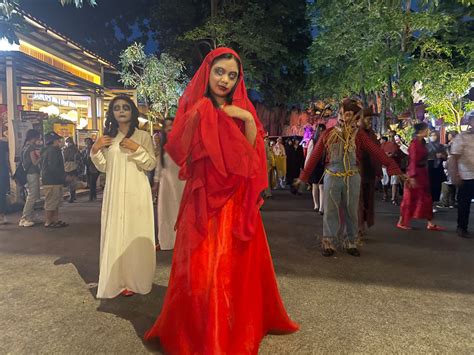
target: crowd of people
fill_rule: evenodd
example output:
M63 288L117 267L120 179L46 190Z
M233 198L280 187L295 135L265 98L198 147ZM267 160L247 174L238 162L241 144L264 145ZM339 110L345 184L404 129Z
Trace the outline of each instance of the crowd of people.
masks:
M76 199L76 189L80 180L84 180L89 191L89 201L97 200L97 184L99 173L90 158L90 152L93 142L92 138L86 138L84 150L80 151L72 137L64 138L54 132L49 132L43 137L36 129L31 129L26 132L25 139L22 146L18 163L14 170L10 167L8 143L6 139L0 140L0 163L1 167L0 178L0 219L2 224L6 224L7 196L11 189L11 180L15 181L19 195L25 199L21 217L18 223L20 227L31 227L44 222L39 222L40 218L35 215L35 205L44 195L44 208L45 212L44 227L49 228L60 228L69 226L59 219L59 209L64 198L63 189L67 187L69 203L74 203Z
M375 190L380 186L385 200L400 206L400 218L396 226L402 230L411 229L411 219L426 219L428 231L444 230L432 221L436 208L458 208L458 235L469 238L468 225L471 200L474 196L474 115L469 116L470 130L457 135L450 131L447 145L440 144L438 131L430 131L426 123L416 123L413 141L407 146L393 130L379 138L372 128L373 112L351 98L339 103L337 126L326 129L324 124L318 125L309 140L302 142L299 138L267 137L247 94L243 78L243 69L238 55L232 49L220 48L209 53L181 97L175 119L166 119L162 131L153 137L138 128L138 108L128 96L117 96L109 103L103 135L95 141L87 139L83 151L78 149L72 138L64 139L52 131L42 138L35 129L28 132L21 154L20 164L13 176L26 186L26 200L19 226L29 227L35 225L34 208L42 190L45 196L45 228L60 228L68 226L58 217L65 185L69 191L69 203L75 203L77 182L85 175L92 200L97 199L97 181L100 174L106 174L101 219L100 266L97 299L151 293L156 265L156 250L174 250L170 279L162 310L153 326L144 334L147 341L158 339L168 353L255 353L263 336L270 332L284 334L298 331L298 326L287 314L279 293L265 231L259 211L264 198L271 198L273 189L286 189L297 196L305 188L312 192L314 210L323 216L322 255L329 257L336 253L342 235L343 247L351 256L360 256L361 239L374 223ZM5 215L7 186L12 173L8 163L8 144L0 140L0 214ZM153 201L155 194L158 198L156 229Z

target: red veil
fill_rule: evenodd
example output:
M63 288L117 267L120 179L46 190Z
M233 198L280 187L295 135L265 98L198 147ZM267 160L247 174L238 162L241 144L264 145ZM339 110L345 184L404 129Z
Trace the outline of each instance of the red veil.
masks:
M215 107L210 99L205 96L208 84L211 67L214 59L224 54L231 54L238 58L238 54L228 48L219 48L209 53L196 73L180 99L175 121L165 150L181 168L179 177L187 181L176 226L187 231L186 235L193 239L188 241L195 248L207 234L208 220L217 213L241 186L245 186L245 191L241 195L236 218L237 222L232 227L234 236L242 240L250 240L255 233L256 221L262 201L260 194L267 186L266 162L263 138L264 132L253 105L249 100L243 78L243 70L240 66L240 75L233 97L233 104L252 113L256 123L258 132L254 148L244 136L244 123L240 120L231 118L221 110Z

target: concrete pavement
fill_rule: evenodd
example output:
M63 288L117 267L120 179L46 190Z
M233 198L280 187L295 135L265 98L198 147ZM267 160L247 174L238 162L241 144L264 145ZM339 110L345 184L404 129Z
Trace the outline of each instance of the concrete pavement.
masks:
M370 232L368 241L361 250L362 258L356 258L340 252L332 258L322 258L314 236L322 230L322 217L311 211L310 195L293 196L286 192L276 192L275 199L267 202L262 211L281 292L288 311L301 326L299 333L287 336L268 336L262 341L260 354L399 353L445 353L474 354L474 240L459 239L455 234L455 211L443 211L436 216L437 222L449 228L450 232L426 232L422 224L414 224L421 228L413 231L399 231L394 226L398 213L397 208L386 203L378 203L376 225ZM143 333L154 321L161 307L169 275L172 252L157 252L158 265L153 290L149 295L100 301L94 298L98 276L100 204L81 198L79 203L64 205L62 219L72 224L66 229L47 230L42 227L20 228L13 224L0 227L0 353L26 354L37 353L78 354L107 353L146 353L159 351L142 342ZM474 230L474 217L470 223Z

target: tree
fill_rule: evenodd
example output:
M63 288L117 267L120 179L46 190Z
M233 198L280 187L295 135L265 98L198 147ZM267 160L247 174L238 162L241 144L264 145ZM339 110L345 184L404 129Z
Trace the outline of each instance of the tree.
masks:
M149 121L154 122L158 119L162 120L170 115L176 109L179 98L184 89L185 82L183 62L163 52L160 57L153 55L147 55L142 44L134 43L120 54L121 76L121 80L125 86L135 88L137 91L138 98L146 102L150 110Z
M192 1L180 0L180 6L184 4L182 14L176 14L167 6L172 2L163 0L155 10L169 9L169 11L156 12L155 21L161 49L185 53L186 62L191 71L195 70L209 51L219 46L228 46L236 50L241 57L245 68L246 80L250 88L258 90L265 102L270 105L279 103L300 102L304 95L305 81L305 63L308 47L311 42L309 28L305 13L307 1L301 0L296 1L284 0L273 1L267 0L259 0L214 1L204 9ZM181 17L185 23L180 24L178 29L170 29ZM197 11L199 18L185 16L190 11ZM168 35L164 42L160 41L164 32Z
M466 68L467 57L472 54L467 45L449 39L448 35L457 25L459 8L467 10L457 2L451 1L451 9L446 7L447 0L441 4L428 2L414 11L410 0L399 1L357 0L344 0L336 2L321 0L310 7L310 14L317 33L310 50L311 84L313 95L340 97L358 94L363 98L366 93L373 92L382 97L382 117L387 109L395 113L403 112L409 107L414 115L412 92L415 82L433 79L433 72L440 76L441 72L452 77L456 76L454 72L448 75L446 71L450 68L461 73L467 73ZM466 42L472 43L472 31L466 31ZM430 83L423 87L428 90Z

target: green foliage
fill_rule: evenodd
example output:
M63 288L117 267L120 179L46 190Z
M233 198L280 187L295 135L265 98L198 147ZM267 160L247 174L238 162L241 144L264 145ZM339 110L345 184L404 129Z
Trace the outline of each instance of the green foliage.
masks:
M303 0L294 1L288 0L255 0L223 1L214 17L206 9L200 8L192 1L181 0L185 14L176 14L171 8L169 12L156 13L160 45L165 50L182 53L191 70L195 70L209 51L219 46L228 46L237 51L242 59L248 86L259 91L265 102L270 105L280 103L301 102L305 95L305 85L306 81L305 64L307 49L311 42L308 23L305 12L307 2ZM185 22L162 43L160 34L167 30L164 25L178 22ZM201 14L199 18L185 16L191 9ZM163 9L170 0L162 0L158 8Z
M23 32L24 28L23 20L21 16L15 8L11 0L0 0L0 39L6 38L10 44L14 43L19 44L19 40L16 34L18 32Z
M413 91L415 82L421 82L424 86L419 92L430 106L430 112L443 117L449 122L458 124L461 107L460 98L464 96L472 81L474 34L472 27L472 17L467 16L467 9L454 0L448 0L441 2L425 1L422 7L416 12L406 8L412 1L358 0L343 0L335 2L327 0L319 0L309 7L309 13L317 33L310 50L309 60L311 67L311 89L314 96L340 98L365 92L375 92L385 97L389 108L396 114L406 111L413 104ZM453 114L453 106L457 112Z
M126 87L136 88L138 97L143 100L148 104L151 114L150 119L157 117L164 119L175 109L179 98L184 89L185 79L183 73L185 68L183 62L163 52L159 58L153 55L147 55L142 44L134 43L120 54L121 76L121 80Z

